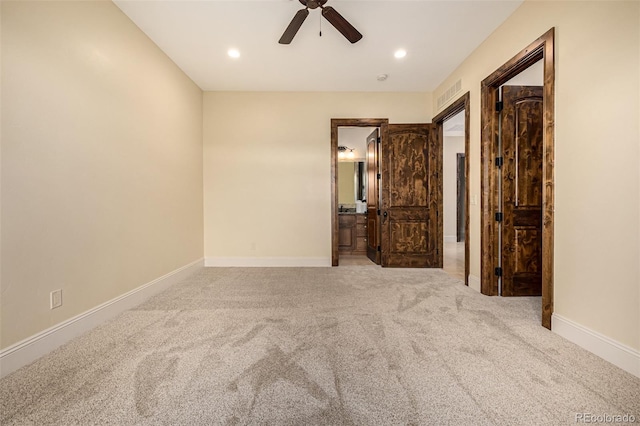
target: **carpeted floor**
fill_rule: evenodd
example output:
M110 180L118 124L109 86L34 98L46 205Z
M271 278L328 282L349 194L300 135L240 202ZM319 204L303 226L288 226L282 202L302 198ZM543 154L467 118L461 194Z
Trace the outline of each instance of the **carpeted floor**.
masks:
M378 268L354 266L335 268L207 268L138 307L97 328L0 381L1 425L53 424L144 425L210 425L214 424L339 425L552 425L575 424L577 413L631 415L640 423L640 380L539 326L540 298L502 298L482 296L439 270Z

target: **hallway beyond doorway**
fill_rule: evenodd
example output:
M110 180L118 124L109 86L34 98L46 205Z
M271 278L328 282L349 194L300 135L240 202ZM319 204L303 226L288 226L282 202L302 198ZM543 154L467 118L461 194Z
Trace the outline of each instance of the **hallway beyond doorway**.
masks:
M465 244L463 240L462 242L444 242L444 257L443 270L452 277L458 278L464 281L465 265Z

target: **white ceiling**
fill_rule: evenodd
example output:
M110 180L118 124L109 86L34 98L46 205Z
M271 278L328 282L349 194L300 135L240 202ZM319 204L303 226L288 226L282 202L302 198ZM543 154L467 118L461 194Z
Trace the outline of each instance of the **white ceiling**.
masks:
M291 45L279 45L278 40L296 12L303 7L297 0L167 0L114 0L115 4L140 28L202 89L208 91L242 90L253 91L432 91L496 28L521 4L522 0L463 1L459 0L329 0L326 6L332 6L363 34L363 39L352 45L322 17L322 37L318 36L321 17L319 9L312 10ZM392 54L398 48L405 48L409 54L399 61ZM237 48L242 55L237 60L226 55L229 48ZM378 82L377 76L384 73L389 76L385 82Z

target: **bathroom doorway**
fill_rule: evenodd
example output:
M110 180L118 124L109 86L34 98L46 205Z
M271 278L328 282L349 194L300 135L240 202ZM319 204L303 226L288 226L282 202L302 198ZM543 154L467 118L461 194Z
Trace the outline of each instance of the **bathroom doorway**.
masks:
M375 174L379 189L379 206L376 210L367 204L367 208L375 211L376 225L366 223L367 229L362 231L364 235L373 226L381 239L376 248L380 253L380 266L387 267L442 268L442 217L441 176L442 147L436 136L435 126L431 123L415 124L389 124L387 119L331 119L332 191L332 266L339 266L340 238L348 237L348 231L340 229L338 186L339 153L347 148L339 149L338 134L340 127L375 127L380 129L378 170Z
M331 159L332 213L331 217L332 225L332 266L345 265L368 265L377 266L367 256L366 246L367 242L367 231L366 214L361 214L364 197L365 212L370 183L367 174L367 138L374 130L388 124L388 119L331 119ZM360 200L356 200L358 191L362 187L362 183L357 182L364 174L364 196ZM361 154L357 148L358 144L353 140L360 139L362 135L363 149ZM346 195L341 196L341 185L345 188ZM364 171L360 173L362 169L360 162L364 162ZM348 202L346 196L350 196Z
M376 127L340 126L338 130L338 164L337 171L338 209L338 244L339 262L341 266L373 266L380 263L376 244L379 239L376 210L379 196L377 175L378 169L377 157L380 129ZM374 248L372 252L370 248L373 244Z

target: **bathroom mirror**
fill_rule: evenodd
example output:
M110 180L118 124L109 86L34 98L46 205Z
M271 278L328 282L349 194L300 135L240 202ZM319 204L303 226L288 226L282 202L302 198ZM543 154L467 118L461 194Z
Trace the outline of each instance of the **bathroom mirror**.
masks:
M357 201L365 201L367 192L366 181L367 176L366 169L366 163L363 161L342 161L338 163L338 192L339 204L344 205L355 205Z

